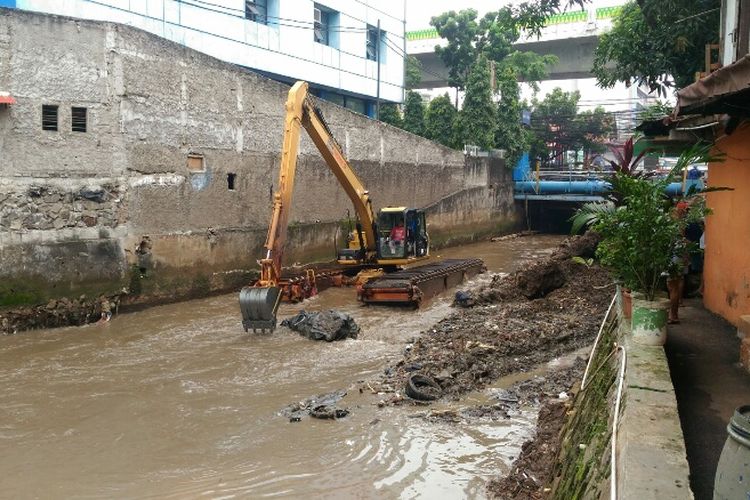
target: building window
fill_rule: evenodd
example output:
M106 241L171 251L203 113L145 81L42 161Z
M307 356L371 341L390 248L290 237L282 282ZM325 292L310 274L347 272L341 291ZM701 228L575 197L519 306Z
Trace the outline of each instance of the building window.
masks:
M192 173L199 172L205 172L205 160L203 155L195 153L188 154L187 165L188 170Z
M234 190L236 189L235 184L236 178L236 174L234 173L228 173L227 176L227 180L228 190Z
M74 132L87 132L87 108L83 107L71 107L71 130Z
M245 0L245 18L254 22L262 24L268 24L268 0Z
M371 25L367 25L366 57L368 60L378 61L378 29Z
M314 41L332 47L338 47L338 32L337 28L339 16L339 13L316 3L314 6Z
M50 131L58 131L58 105L42 105L42 129Z

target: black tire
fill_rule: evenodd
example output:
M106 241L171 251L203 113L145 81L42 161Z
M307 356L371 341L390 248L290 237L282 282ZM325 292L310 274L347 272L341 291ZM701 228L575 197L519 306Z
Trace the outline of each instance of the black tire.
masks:
M407 380L405 391L406 395L413 399L423 401L430 401L435 400L442 396L442 389L436 381L430 377L420 374L411 374Z

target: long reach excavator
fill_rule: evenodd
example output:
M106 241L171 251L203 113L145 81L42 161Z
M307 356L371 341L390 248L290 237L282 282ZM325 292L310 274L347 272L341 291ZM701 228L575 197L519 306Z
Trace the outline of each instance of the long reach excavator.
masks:
M287 101L283 145L278 187L273 199L273 210L265 245L265 256L260 261L261 268L260 279L252 286L244 287L239 294L244 330L273 330L276 326L276 315L282 295L282 262L291 208L301 129L305 129L327 164L354 205L357 221L356 226L348 238L347 248L338 250L337 262L343 266L378 267L394 268L427 258L429 254L429 242L424 211L405 207L385 207L375 216L370 195L353 171L330 131L319 109L308 94L308 83L298 82L290 89Z

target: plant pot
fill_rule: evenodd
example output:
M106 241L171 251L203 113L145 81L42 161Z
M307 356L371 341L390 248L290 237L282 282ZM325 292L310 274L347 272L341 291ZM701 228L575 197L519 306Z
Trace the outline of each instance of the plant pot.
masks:
M621 288L621 306L624 319L631 319L632 315L632 298L631 291L626 288Z
M646 300L632 293L632 308L631 327L634 341L640 344L649 345L664 345L666 341L667 329L668 310L670 305L669 299L661 298L657 298L652 301Z

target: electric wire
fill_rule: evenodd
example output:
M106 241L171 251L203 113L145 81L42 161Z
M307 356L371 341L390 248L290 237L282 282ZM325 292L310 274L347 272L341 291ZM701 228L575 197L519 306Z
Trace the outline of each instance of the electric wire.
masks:
M86 2L137 15L143 18L159 22L173 26L225 40L249 47L257 48L298 60L313 63L359 77L374 81L377 79L363 74L348 70L340 66L335 66L274 49L247 42L216 33L207 31L197 28L180 24L161 18L135 12L125 8L117 7L95 0L82 0ZM401 89L402 86L381 79L381 85L385 85ZM344 51L339 52L361 59L366 59L366 57Z
M232 7L225 6L204 0L174 0L175 2L230 16L246 19L245 14L245 10ZM294 25L285 24L277 22L271 24L282 26L304 29L315 29L315 22L290 18L285 18L266 14L260 17L276 21L283 21L295 23ZM335 26L336 30L329 27L329 31L344 32L365 32L372 28L355 26ZM347 13L343 13L343 15L357 21L364 23L368 26L374 27L364 20ZM382 30L394 38L403 39L404 37L390 31ZM195 3L203 4L211 7L204 7ZM237 12L237 14L232 14L225 11ZM369 7L374 10L378 10L373 7ZM394 18L400 21L400 19Z

